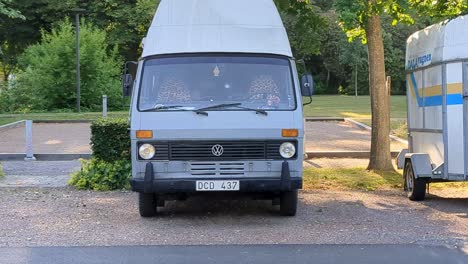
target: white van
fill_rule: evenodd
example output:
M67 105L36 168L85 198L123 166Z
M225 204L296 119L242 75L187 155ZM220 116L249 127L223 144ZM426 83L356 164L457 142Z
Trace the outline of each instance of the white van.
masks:
M398 167L404 168L405 188L411 200L424 200L428 182L468 181L468 20L468 16L463 16L446 23L436 24L413 34L407 41L406 67L407 71L407 92L409 143L409 150L405 150L398 156Z
M302 96L312 96L313 82L311 75L305 75L300 83L286 32L276 8L272 0L203 0L162 0L144 42L143 56L139 61L136 77L126 74L123 81L124 94L131 95L132 189L139 193L139 209L142 217L156 216L158 207L164 206L165 201L183 199L191 194L226 193L230 192L254 194L258 197L278 201L281 214L291 216L296 214L298 190L302 188L302 164L304 153L304 134L302 106Z

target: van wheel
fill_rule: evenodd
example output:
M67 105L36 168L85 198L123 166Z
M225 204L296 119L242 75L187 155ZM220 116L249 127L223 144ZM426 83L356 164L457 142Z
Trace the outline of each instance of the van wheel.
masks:
M152 217L157 215L157 199L155 194L151 193L139 193L139 212L142 217Z
M420 178L416 179L411 161L407 161L405 167L404 172L404 176L405 180L404 189L407 193L408 198L413 201L421 201L425 199L426 189L426 180Z
M297 211L298 195L298 190L294 190L292 191L282 192L280 198L280 214L284 216L295 216Z

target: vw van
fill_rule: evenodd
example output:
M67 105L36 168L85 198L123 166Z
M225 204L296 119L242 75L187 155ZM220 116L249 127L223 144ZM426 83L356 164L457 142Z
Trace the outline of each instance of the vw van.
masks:
M139 211L142 217L155 216L166 201L183 199L194 194L217 194L242 193L273 200L282 215L293 216L297 212L298 191L302 186L302 165L304 153L303 96L312 96L313 82L311 75L305 75L299 80L296 67L286 32L278 12L272 0L203 0L162 0L143 44L143 54L138 62L135 76L125 74L123 80L123 94L131 97L132 190L139 193Z

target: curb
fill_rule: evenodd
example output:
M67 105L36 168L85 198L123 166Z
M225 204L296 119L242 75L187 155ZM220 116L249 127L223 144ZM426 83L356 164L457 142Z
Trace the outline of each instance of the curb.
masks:
M93 154L55 154L51 153L53 154L34 154L34 158L35 157L37 161L68 161L82 159L91 159L92 155ZM0 161L25 161L26 154L20 153L0 153Z
M316 152L306 152L307 158L307 159L328 158L344 158L365 159L369 159L370 157L370 151L320 151ZM392 151L391 154L392 158L396 158L400 152L396 151Z
M19 127L23 125L24 125L25 121L26 120L21 120L19 121L18 121L4 125L0 126L0 131L13 128Z
M92 120L33 120L33 123L56 123L60 124L65 123L90 123L94 121Z
M349 123L352 125L361 129L371 131L372 129L372 128L362 123L356 121L350 118L344 118L344 121ZM390 137L391 139L400 143L408 145L409 144L407 140L402 139L393 135L390 135Z
M304 119L306 120L304 121L309 122L344 122L345 120L345 118L337 117L308 117Z

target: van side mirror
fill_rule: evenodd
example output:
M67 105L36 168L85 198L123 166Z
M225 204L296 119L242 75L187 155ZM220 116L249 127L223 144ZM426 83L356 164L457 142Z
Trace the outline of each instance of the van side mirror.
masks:
M132 73L136 73L136 67L138 66L138 62L133 61L129 61L125 63L124 74L122 77L122 93L124 97L127 97L132 95L134 82ZM133 67L128 67L131 66Z
M302 96L306 97L310 97L313 95L314 91L314 81L312 75L308 74L307 75L303 75L301 79L301 90Z
M133 87L133 78L131 74L125 74L122 79L122 92L124 97L126 97L131 96Z

